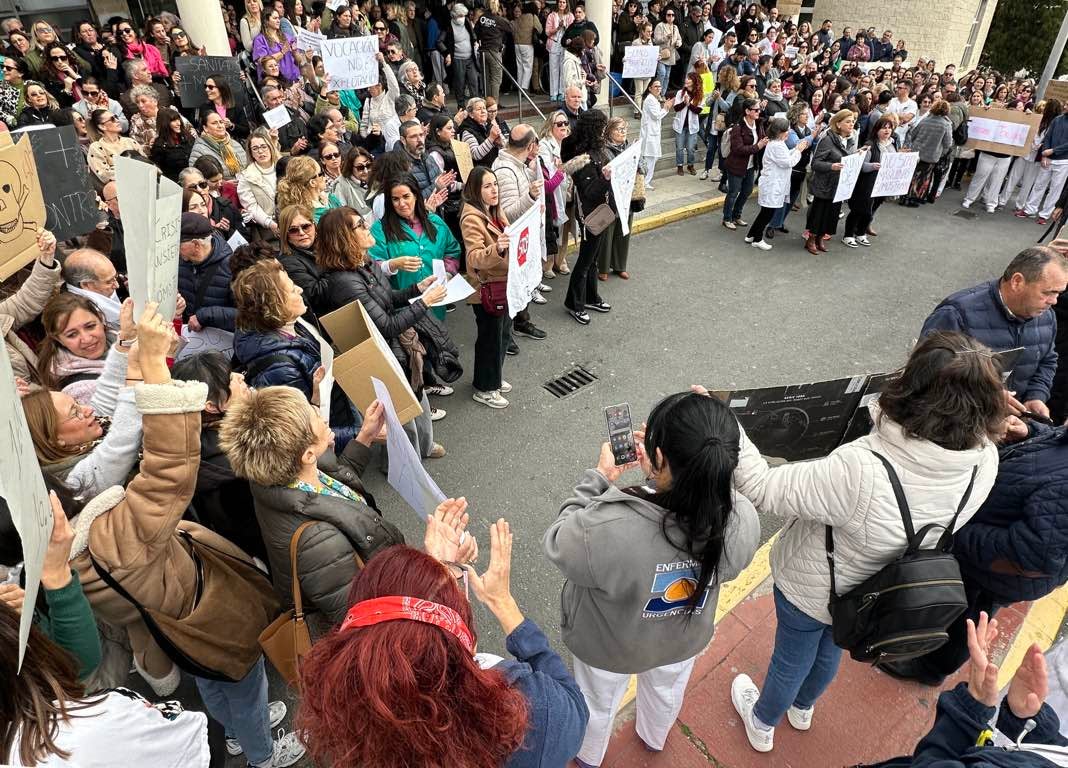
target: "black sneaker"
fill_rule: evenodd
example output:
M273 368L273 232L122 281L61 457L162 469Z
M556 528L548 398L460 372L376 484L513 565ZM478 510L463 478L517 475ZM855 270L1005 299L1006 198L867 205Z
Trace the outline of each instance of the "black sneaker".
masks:
M589 325L591 321L589 314L583 311L579 312L568 309L567 312L574 320L583 325Z
M526 337L537 340L543 340L547 337L546 333L531 323L513 325L513 332L517 335Z
M510 356L518 355L520 351L518 346L514 340L510 340L507 348L506 349L506 354Z
M596 303L589 303L585 304L585 308L602 313L606 313L611 310L611 306L608 302L601 300Z

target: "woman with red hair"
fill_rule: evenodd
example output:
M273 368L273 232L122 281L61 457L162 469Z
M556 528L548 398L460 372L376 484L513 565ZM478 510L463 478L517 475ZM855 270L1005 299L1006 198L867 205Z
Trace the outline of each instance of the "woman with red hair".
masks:
M354 580L350 595L351 606L339 629L315 644L301 665L302 701L297 717L303 740L316 763L340 766L373 765L377 768L485 768L563 765L577 753L589 715L580 689L540 629L522 614L510 592L511 531L503 518L491 526L491 557L488 571L479 577L472 567L439 560L418 550L398 545L379 553ZM500 622L512 660L477 654L472 608L465 594L469 586Z

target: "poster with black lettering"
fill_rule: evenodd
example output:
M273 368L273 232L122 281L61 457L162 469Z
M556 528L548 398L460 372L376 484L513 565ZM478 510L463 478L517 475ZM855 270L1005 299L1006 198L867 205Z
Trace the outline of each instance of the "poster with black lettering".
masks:
M24 132L30 141L38 176L47 182L41 185L47 217L45 227L60 241L90 233L100 220L100 213L90 180L86 156L79 145L73 125L12 132L17 135Z
M733 411L751 439L763 455L797 461L825 457L838 446L849 422L857 408L868 377L864 375L819 382L717 393Z
M219 76L224 79L234 98L235 106L243 106L245 102L245 89L240 78L241 72L237 57L211 56L180 56L175 59L176 70L181 76L179 90L182 107L189 109L204 105L209 100L204 86L206 80L212 77Z

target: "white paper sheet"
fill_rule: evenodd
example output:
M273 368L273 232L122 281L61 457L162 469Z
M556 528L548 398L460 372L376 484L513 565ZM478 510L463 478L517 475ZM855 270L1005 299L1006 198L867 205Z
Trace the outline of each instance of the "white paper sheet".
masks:
M465 301L475 290L462 275L458 274L448 279L445 283L446 291L446 295L443 300L430 306L438 307L460 302ZM421 297L416 297L409 300L409 303L414 304Z
M227 241L227 245L234 251L241 246L247 244L247 240L241 235L239 231L235 231L231 238Z
M613 170L610 182L623 234L629 236L629 211L640 158L641 142L635 142L607 165Z
M386 386L381 380L372 376L371 381L376 393L376 398L384 405L387 430L388 482L396 490L424 521L446 497L424 468L416 451L400 423Z
M844 201L850 197L860 174L863 163L867 156L867 152L859 152L841 158L842 167L833 201L838 202Z
M53 522L50 503L15 384L15 379L5 345L0 345L0 396L5 405L0 416L0 465L5 469L0 474L0 495L5 499L11 517L22 543L25 578L25 599L20 621L19 644L19 668L22 662L33 617L45 555L52 531Z
M908 193L918 161L918 153L913 151L908 153L884 153L881 157L880 168L877 174L871 197L894 196L904 195Z
M655 75L658 61L660 48L656 45L629 45L624 47L623 70L622 74L623 78L649 78Z
M205 327L200 331L193 331L186 325L182 325L181 338L185 342L179 352L175 355L175 359L180 360L196 354L211 352L219 352L230 358L233 354L233 342L234 334L228 331L212 327Z
M291 122L291 116L286 106L284 104L272 109L263 112L263 117L269 128L274 129L280 128Z
M367 37L341 38L321 41L322 58L325 72L330 75L330 88L344 90L365 88L379 83L378 43L377 36L372 35Z
M541 283L542 275L544 211L543 203L540 199L504 230L509 239L509 266L506 292L510 317L514 317L529 304L532 293Z
M320 350L321 364L325 371L325 375L319 386L320 402L319 408L322 419L329 425L332 390L334 383L333 367L334 357L333 348L318 332L312 325L302 318L298 318L297 322L318 341Z
M311 51L317 54L321 54L321 42L326 39L325 35L298 27L296 30L296 48L303 51Z

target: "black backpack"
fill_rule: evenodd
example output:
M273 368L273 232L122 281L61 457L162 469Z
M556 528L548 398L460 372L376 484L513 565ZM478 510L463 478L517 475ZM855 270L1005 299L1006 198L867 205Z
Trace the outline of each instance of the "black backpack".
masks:
M904 492L896 472L885 457L873 451L886 469L900 510L908 544L904 553L844 595L838 595L835 584L833 529L826 526L826 546L831 582L829 609L832 619L834 641L857 661L877 663L909 659L926 654L943 645L948 639L947 629L967 608L967 600L958 562L950 552L953 531L958 517L969 499L978 467L973 468L971 480L948 527L932 523L915 532ZM922 549L924 538L934 528L944 528L935 548Z
M968 141L969 135L968 117L966 115L959 125L953 129L952 138L955 146L962 146Z

